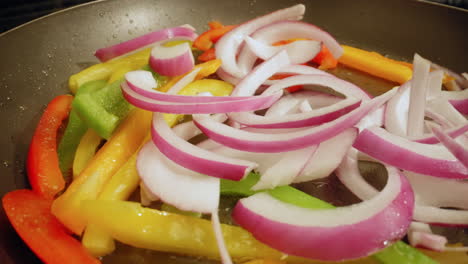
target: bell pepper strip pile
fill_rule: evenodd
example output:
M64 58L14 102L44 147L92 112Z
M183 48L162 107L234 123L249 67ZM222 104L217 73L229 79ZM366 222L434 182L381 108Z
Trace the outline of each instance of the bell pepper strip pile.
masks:
M148 63L149 57L152 50L148 48L121 58L117 58L106 62L97 64L87 68L74 75L70 76L69 81L69 87L72 93L75 94L80 86L85 83L90 81L97 80L108 80L111 75L117 70L127 67L131 67L133 69L138 69L142 67Z
M372 256L381 263L386 264L400 263L403 264L436 264L437 262L402 241L399 241L375 254ZM270 195L281 201L305 208L310 209L328 209L335 208L334 206L290 186L281 186L267 191ZM251 173L243 181L233 181L222 179L220 184L222 194L232 194L242 196L248 196L256 193L249 189L255 184L259 177Z
M86 132L88 128L86 124L79 116L76 110L72 108L69 116L67 125L62 137L57 151L58 153L60 169L64 175L68 174L70 169L72 166L76 150L81 139ZM106 85L106 81L99 80L97 81L91 81L84 84L82 86L77 93L76 96L80 96L80 95L94 92L102 88Z
M81 139L75 153L73 164L73 179L77 178L94 156L98 148L101 143L102 139L94 130L88 129Z
M64 226L51 214L50 209L52 200L41 197L40 195L29 190L18 190L7 193L2 199L3 207L11 223L21 238L44 263L51 264L98 264L102 262L92 257L81 245L81 243L69 234Z
M143 207L139 203L122 201L112 201L100 200L98 201L83 201L81 211L87 222L95 225L107 232L113 237L121 242L135 247L167 252L204 257L212 259L219 259L217 246L211 224L209 220L165 212ZM240 262L260 258L285 261L289 263L334 263L332 262L322 262L286 255L265 245L254 239L250 233L240 227L222 224L222 231L228 249L233 259ZM371 258L347 262L348 264L355 263L367 264L375 263Z
M401 84L406 82L412 78L412 69L406 65L383 56L377 53L364 50L344 45L342 45L343 49L343 53L338 62L351 68L353 68L384 79Z
M137 189L140 181L139 176L136 169L137 151L136 151L115 174L110 179L105 185L97 200L127 200L130 195ZM92 224L88 224L82 238L82 244L93 256L100 257L108 254L114 251L115 247L115 243L112 237L110 236L104 231ZM147 136L140 147L149 140L149 136Z
M28 153L26 166L29 181L34 191L43 197L50 199L54 198L58 193L64 189L65 185L65 181L59 166L59 162L57 152L57 133L64 120L68 117L71 107L73 97L69 95L61 95L54 98L48 105L43 113L32 138Z
M212 21L208 23L210 29L200 35L193 43L193 47L203 51L203 53L197 57L198 60L204 62L211 60L216 59L215 50L212 45L217 42L222 36L237 26L231 25L225 26L217 21Z
M203 53L199 55L197 59L202 62L204 62L216 59L215 49L213 48L211 48L207 50L203 52Z
M152 113L139 109L134 109L122 123L118 128L113 135L96 154L89 164L83 171L78 178L74 180L64 193L55 200L52 206L52 213L68 228L76 234L81 234L86 224L80 212L80 205L82 200L92 200L96 199L106 183L130 157L139 147L149 130L151 121Z

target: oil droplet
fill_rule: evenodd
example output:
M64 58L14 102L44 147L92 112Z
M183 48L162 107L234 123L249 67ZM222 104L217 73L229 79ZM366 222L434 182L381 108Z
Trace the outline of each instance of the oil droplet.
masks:
M104 13L102 12L100 12L99 15L100 17L104 17Z
M129 20L130 24L133 24L135 22L133 21L135 20L131 19Z
M5 160L1 163L3 163L4 167L9 167L10 166L10 162Z
M116 36L118 35L114 34L112 36L114 39L118 37Z
M22 111L26 110L26 107L22 105L21 105L18 107L20 111Z

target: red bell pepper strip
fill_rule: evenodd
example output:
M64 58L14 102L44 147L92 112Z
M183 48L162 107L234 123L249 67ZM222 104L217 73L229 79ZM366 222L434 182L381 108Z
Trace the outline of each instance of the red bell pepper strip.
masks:
M219 24L213 24L213 28L201 34L193 43L193 47L194 47L200 50L205 51L211 48L213 44L214 43L225 34L231 30L236 26L232 25L219 27Z
M59 166L59 162L57 152L57 132L63 121L68 117L73 99L72 95L61 95L54 98L48 105L44 112L34 133L30 146L27 159L27 172L29 180L33 190L41 196L50 199L54 198L56 194L64 189L65 185L65 181Z
M319 69L323 70L332 69L337 67L338 61L331 53L328 48L324 45L322 45L322 48L320 52L311 60L319 65Z
M198 56L198 60L204 62L211 60L217 59L216 58L215 50L214 48L210 48L202 53L202 54Z
M40 195L29 190L17 190L8 193L2 198L3 207L11 223L19 235L43 262L47 264L97 264L101 263L99 260L95 259L84 249L79 241L72 237L60 222L51 214L50 209L52 200L43 198Z

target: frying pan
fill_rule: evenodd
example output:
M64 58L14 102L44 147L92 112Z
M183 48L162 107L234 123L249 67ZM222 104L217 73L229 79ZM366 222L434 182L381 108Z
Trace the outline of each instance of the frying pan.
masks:
M0 138L0 197L10 190L29 187L25 173L24 164L28 145L35 126L45 106L54 96L68 92L66 83L69 76L98 61L92 56L96 49L160 28L189 23L199 30L205 30L208 20L218 20L228 24L235 24L265 13L301 2L297 0L253 0L249 1L179 0L110 0L89 3L44 17L0 35L0 112L3 134ZM335 36L341 43L379 52L397 59L410 60L415 52L459 72L468 70L466 51L468 44L468 12L425 2L402 0L356 0L352 1L338 0L317 1L303 0L308 8L304 20L320 26ZM0 264L21 263L41 263L18 237L6 218L5 213L0 208Z

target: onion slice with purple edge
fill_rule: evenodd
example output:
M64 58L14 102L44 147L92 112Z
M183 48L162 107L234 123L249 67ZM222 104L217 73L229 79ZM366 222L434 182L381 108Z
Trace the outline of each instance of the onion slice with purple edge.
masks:
M334 209L314 210L298 207L278 200L266 193L261 193L239 200L233 211L233 218L240 226L251 232L256 239L272 247L288 254L314 259L328 261L338 261L365 257L385 247L390 243L398 240L404 236L411 221L414 204L414 197L411 187L405 177L395 168L387 166L389 176L386 187L377 195L371 199L354 205Z
M183 167L205 175L232 180L240 180L246 176L249 172L257 166L255 163L244 160L228 158L200 148L178 137L169 127L165 121L161 113L154 113L151 132L153 142L166 157Z
M219 179L217 178L199 174L181 167L164 156L155 146L152 142L148 142L139 152L137 160L137 169L141 179L150 192L152 194L158 197L163 201L176 207L181 210L205 213L210 213L217 209L219 204Z
M353 128L349 128L336 136L320 143L316 151L300 174L294 179L294 183L304 182L327 177L339 166L348 151L352 145L358 133L357 129Z
M168 47L161 45L157 45L152 49L150 57L149 62L150 67L156 72L162 75L169 76L178 76L186 73L193 69L195 63L190 44L185 42L174 46Z
M189 103L167 102L151 99L145 96L138 94L128 87L127 83L123 82L121 85L123 95L128 102L138 107L149 111L167 113L182 114L205 113L203 114L220 113L243 111L253 111L267 108L280 98L283 92L267 96L252 96L246 99L216 102Z
M221 37L216 44L216 57L223 61L221 68L227 73L235 77L241 78L248 73L243 71L238 66L236 60L236 54L245 37L250 35L258 29L262 27L281 20L301 19L305 11L305 5L299 4L294 6L276 11L266 15L258 17L252 20L246 22L238 26Z
M152 32L144 35L121 43L108 47L99 49L95 52L95 56L102 62L105 62L114 58L136 51L154 44L154 43L174 38L181 38L191 40L193 41L197 36L192 27L187 25L188 26L181 26L172 28L168 28Z
M316 125L331 121L357 108L362 101L354 96L355 86L345 81L331 76L319 75L298 75L286 78L276 83L263 92L262 95L266 95L274 93L290 86L310 84L315 85L327 86L348 97L332 105L303 113L299 113L282 116L263 116L252 113L245 112L235 113L230 113L228 117L239 123L247 126L261 128L295 128Z
M431 145L414 142L402 137L394 135L379 127L374 127L363 130L358 136L353 146L360 151L382 162L405 170L437 177L459 179L464 179L468 178L468 169L461 163L449 152L444 147L437 145Z
M282 50L286 50L288 54L292 64L300 64L305 63L311 60L320 52L321 48L320 42L311 40L298 40L284 45L278 46L272 46L246 36L245 40L246 44L255 55L256 56L263 60L267 60L272 56Z
M464 89L466 90L458 91L444 91L442 92L442 96L448 100L454 107L454 108L458 110L461 114L468 115L468 89Z
M467 149L452 138L442 130L434 126L433 125L432 130L434 134L447 149L468 169L468 149Z
M319 41L329 49L333 56L337 59L341 56L343 50L339 43L327 32L316 26L315 25L303 22L287 20L283 20L271 24L261 28L253 33L251 36L254 39L270 45L282 40L285 40L301 38ZM238 56L238 65L243 71L248 72L253 66L256 60L256 55L245 46L242 47Z
M428 84L429 75L430 67L430 62L415 53L413 63L413 77L411 81L410 97L410 101L408 110L408 114L407 135L412 136L417 136L423 134L424 124L424 114L426 102L426 96Z
M153 89L157 87L157 82L154 78L151 72L142 70L137 70L125 74L126 83L131 90L139 94L148 98L164 102L187 103L202 103L219 102L232 101L250 99L253 97L247 96L238 97L230 96L193 96L179 95L175 94L171 86L171 93L164 93ZM193 81L194 77L190 78L186 83L186 85ZM195 72L194 70L195 75L199 71ZM176 86L177 84L173 85Z
M429 135L425 134L425 135L418 137L408 137L410 140L421 143L428 144L435 144L440 143L439 139L433 134L429 134ZM445 130L444 133L453 138L455 138L465 134L468 130L468 124L458 126Z
M219 143L235 149L254 152L260 152L267 153L291 151L320 143L337 135L346 129L352 127L362 119L365 115L381 106L393 96L396 90L390 90L384 94L373 99L362 103L360 107L332 121L316 127L311 127L297 131L281 133L257 133L236 129L212 120L209 115L193 115L194 122L208 137Z

